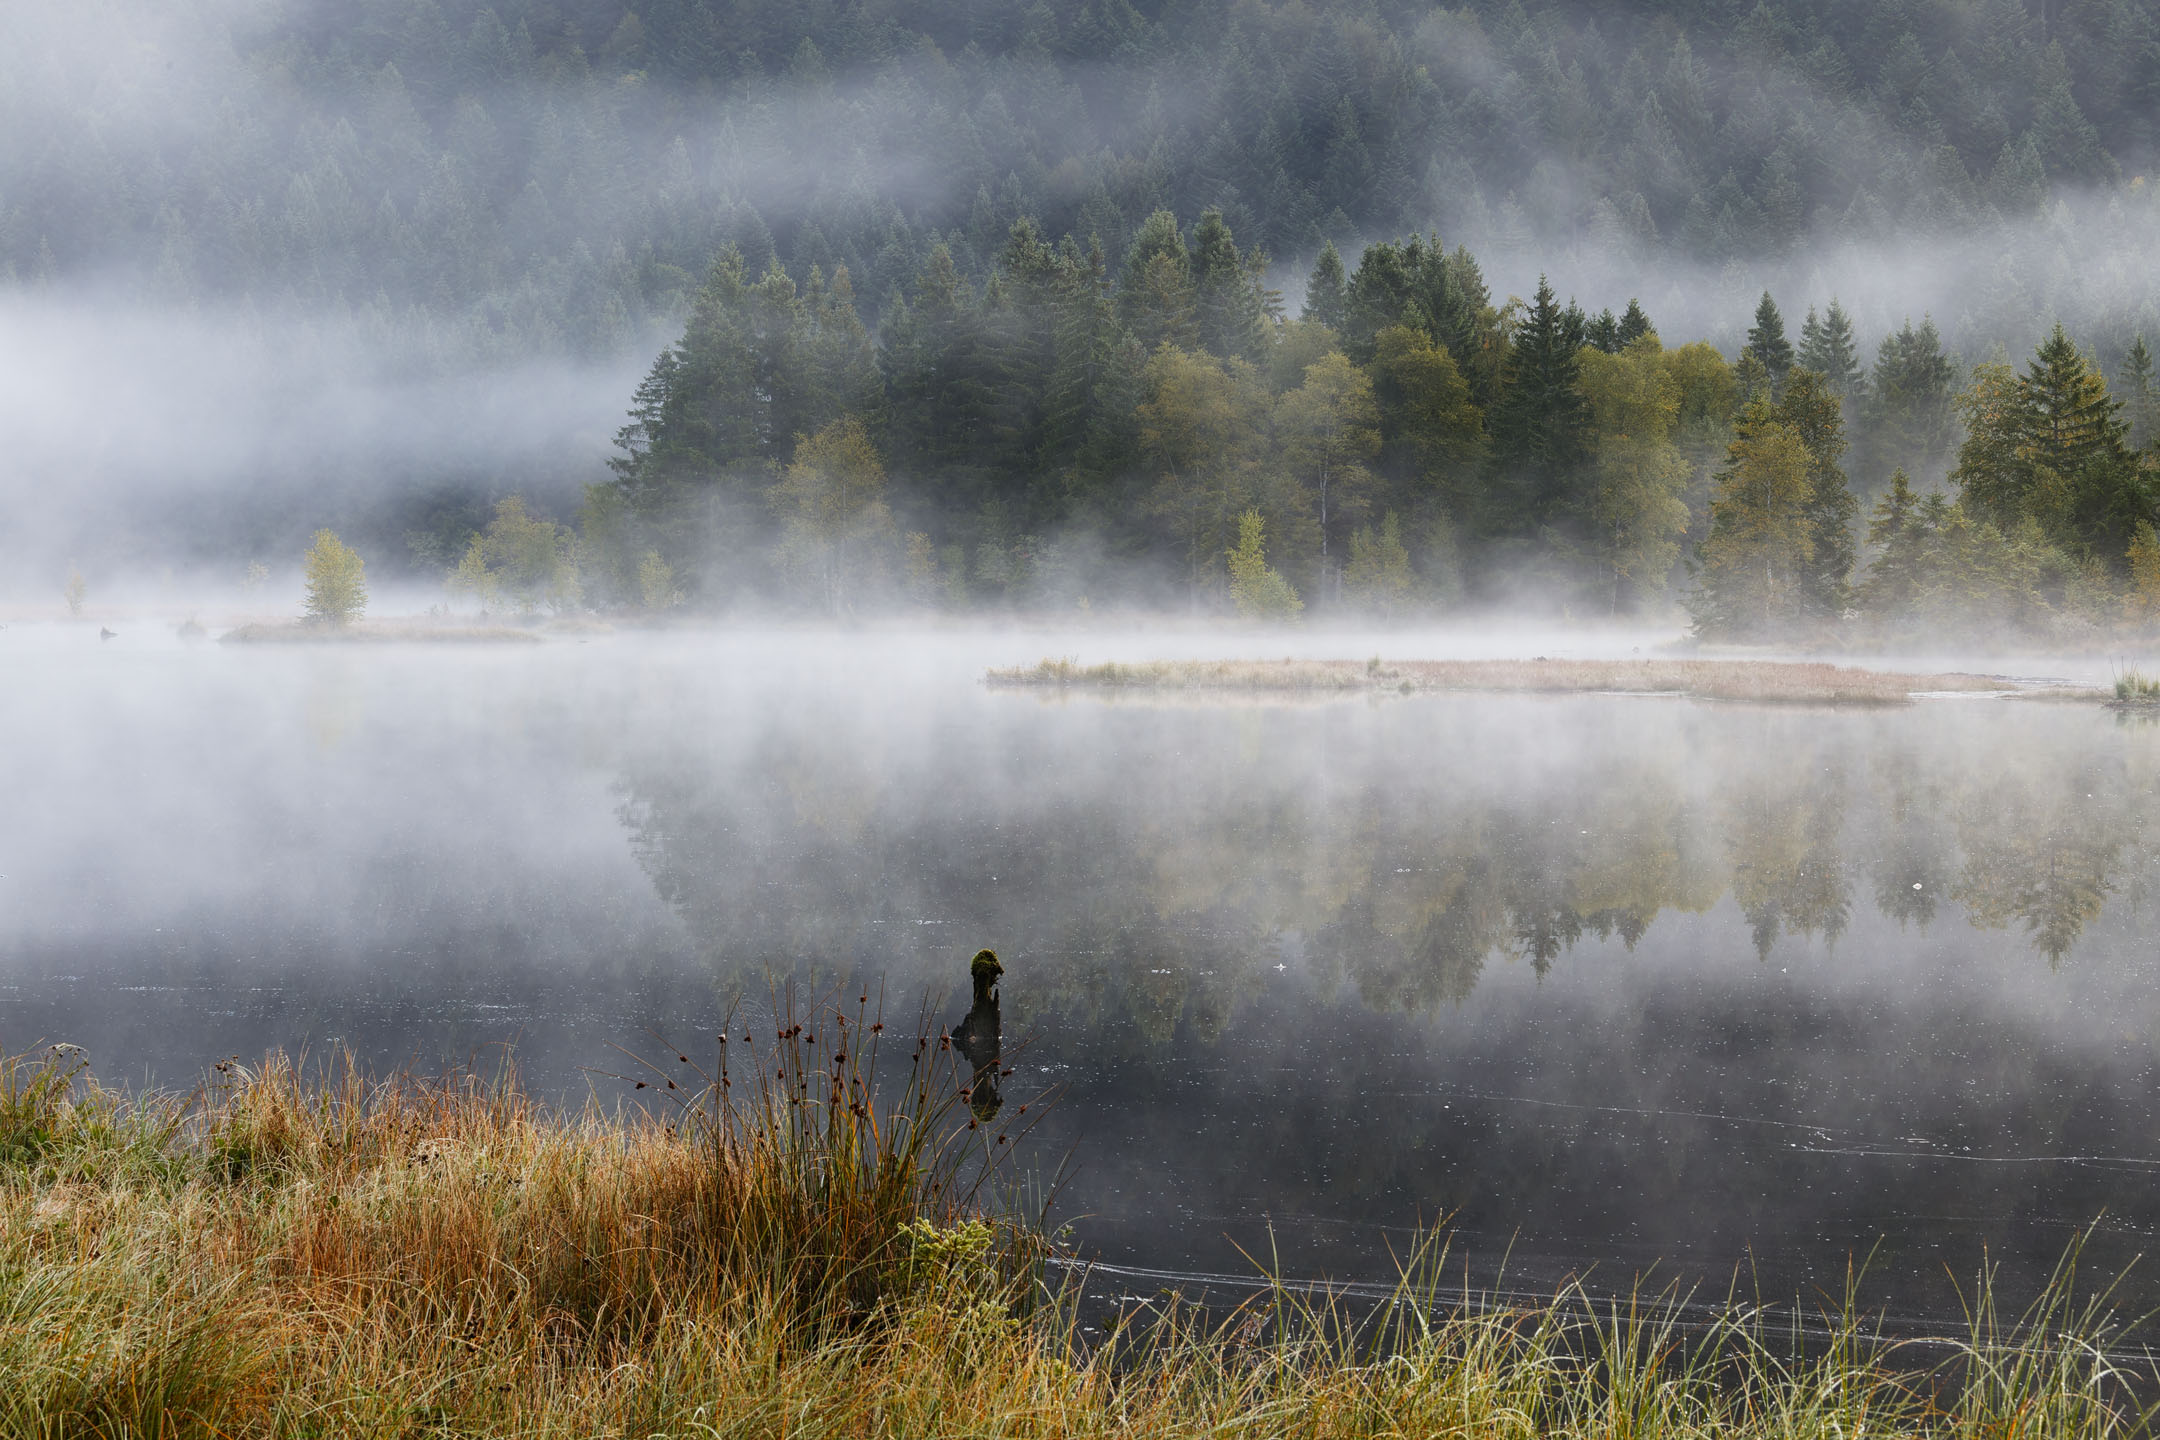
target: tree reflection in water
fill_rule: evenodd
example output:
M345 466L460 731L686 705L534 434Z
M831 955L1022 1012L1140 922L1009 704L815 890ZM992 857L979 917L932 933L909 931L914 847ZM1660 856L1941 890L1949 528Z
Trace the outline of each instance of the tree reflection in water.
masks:
M1581 698L1462 697L1338 706L1005 705L974 730L908 746L868 714L819 729L763 729L724 765L654 747L624 771L622 811L648 872L698 941L718 993L753 990L767 971L944 989L958 957L986 940L1027 966L1003 997L1042 1071L1069 1095L1051 1134L1078 1148L1082 1176L1071 1202L1107 1255L1232 1272L1273 1245L1286 1266L1384 1275L1401 1226L1451 1215L1460 1257L1543 1281L1582 1264L1678 1263L1716 1287L1744 1260L1755 1282L1787 1295L1880 1241L1873 1299L1945 1313L1944 1269L1992 1253L2020 1276L2044 1271L2073 1227L2106 1212L2128 1247L2160 1217L2145 1195L2160 1003L2142 919L2156 855L2146 817L2160 793L2160 731L2123 728L2095 711L2018 703L1858 711ZM993 998L955 1033L991 1078L1004 1017ZM2087 1253L2104 1268L2129 1255L2108 1239Z
M1465 1002L1492 961L1525 961L1542 977L1589 936L1639 945L1665 911L1713 915L1728 898L1759 962L1789 941L1837 943L1858 904L1925 933L1952 904L1955 923L2020 930L2055 965L2153 859L2145 818L2154 796L2151 735L2112 729L2088 713L2077 747L2031 746L2013 724L1993 747L1984 724L1943 727L1926 706L1890 714L1668 706L1683 723L1607 728L1608 712L1644 702L1582 700L1548 752L1530 755L1502 717L1457 714L1415 735L1414 704L1368 728L1393 732L1326 747L1327 716L1130 708L1108 718L1128 734L1113 775L1093 750L1022 733L1002 766L886 764L861 735L774 727L730 770L663 753L642 753L623 777L623 815L648 874L720 969L753 974L779 960L851 973L909 965L917 928L934 925L958 944L985 937L1049 958L1030 993L1077 1019L1128 1010L1144 1043L1163 1044L1181 1018L1208 1030L1266 974L1283 942L1373 1006L1416 1011ZM1483 700L1464 709L1531 711L1535 703Z

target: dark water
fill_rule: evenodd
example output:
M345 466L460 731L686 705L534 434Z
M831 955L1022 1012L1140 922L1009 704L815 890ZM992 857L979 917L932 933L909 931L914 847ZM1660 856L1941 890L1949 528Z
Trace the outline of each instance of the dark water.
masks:
M1034 641L785 637L566 642L516 653L17 650L0 691L0 1044L84 1043L106 1079L186 1086L212 1058L346 1044L375 1066L443 1063L514 1041L528 1080L549 1093L622 1093L580 1067L623 1068L611 1045L704 1035L727 1007L787 976L812 992L882 982L891 1014L967 1012L966 957L985 944L1003 955L1002 1038L1021 1047L1007 1100L1063 1092L1034 1145L1045 1168L1072 1157L1062 1213L1102 1259L1144 1270L1250 1273L1241 1249L1298 1275L1380 1280L1418 1225L1449 1218L1457 1263L1535 1290L1588 1267L1610 1289L1642 1270L1780 1297L1842 1287L1848 1260L1874 1253L1862 1297L1910 1318L1954 1315L1952 1284L1992 1257L2014 1289L2036 1281L2085 1226L2091 1270L2128 1265L2160 1221L2160 951L2152 936L2160 734L2092 706L1949 700L1893 710L1752 707L1626 697L1450 697L1291 704L1059 701L983 690L983 662L1034 658ZM2137 1269L2128 1297L2160 1302L2160 1281Z

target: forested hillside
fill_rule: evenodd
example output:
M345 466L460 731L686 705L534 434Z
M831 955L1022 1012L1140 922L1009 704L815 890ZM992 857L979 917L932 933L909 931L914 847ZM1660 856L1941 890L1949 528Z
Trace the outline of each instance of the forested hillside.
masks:
M2085 0L2030 10L2018 0L1690 0L1598 7L1476 0L1456 8L1378 0L1166 4L1158 0L641 0L179 0L164 6L87 0L0 18L0 273L19 284L119 274L159 295L337 303L392 326L426 316L435 348L609 350L677 314L720 245L737 244L753 277L777 257L798 281L845 263L872 324L941 243L959 275L983 281L1017 219L1120 256L1150 214L1218 209L1241 240L1301 274L1321 247L1432 230L1534 272L1790 260L1831 241L1902 245L2044 217L2054 197L2103 195L2099 209L2049 243L2096 264L2110 244L2103 194L2149 170L2160 138L2160 12L2138 0ZM1993 300L2027 323L2068 280L2028 276Z
M2154 586L2151 337L2160 335L2152 166L2160 148L2160 12L2139 0L1676 0L1620 6L1129 0L754 0L87 0L0 16L0 301L35 299L46 327L98 329L119 305L187 342L114 350L110 404L49 422L17 482L43 506L106 505L48 528L74 546L133 524L132 554L172 545L233 565L334 520L384 568L523 603L813 607L1160 604L1284 614L1508 603L1603 614L1687 604L1722 633L1987 612L2040 628L2116 624ZM171 359L220 327L315 357L331 333L376 390L287 426L300 442L235 460L226 499L111 514L168 468L216 473L215 424L162 418ZM658 353L607 471L597 424L514 449L571 391ZM396 406L432 389L429 426L406 436Z

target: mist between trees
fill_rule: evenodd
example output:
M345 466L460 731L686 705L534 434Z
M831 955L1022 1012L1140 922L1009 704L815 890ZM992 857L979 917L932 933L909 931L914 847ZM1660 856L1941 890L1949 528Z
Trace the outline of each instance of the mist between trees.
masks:
M1629 286L1665 313L1728 263L1805 273L1839 243L1895 250L1985 236L1959 294L1914 297L1958 334L1964 310L1996 327L2085 308L2078 289L2129 235L2059 213L2060 200L2149 173L2159 141L2160 16L2135 0L2028 8L2014 0L1787 0L1588 7L1537 0L1283 4L869 0L351 0L81 0L0 16L0 281L37 284L121 273L162 298L316 304L361 315L417 357L619 352L650 322L674 321L720 243L738 243L754 279L777 256L797 281L845 263L873 321L943 242L961 273L982 282L1020 217L1121 253L1151 213L1218 208L1241 238L1305 269L1321 244L1438 228L1489 255L1517 289L1520 257L1587 289L1592 274L1658 264L1667 278ZM2049 227L2039 256L2069 249L2073 272L2044 280L1996 274L2006 224Z
M709 605L780 595L836 611L895 605L1168 603L1275 618L1349 610L1384 614L1498 602L1609 616L1687 604L1702 632L1719 636L1904 627L2099 633L2160 618L2159 394L2143 338L2121 359L2116 388L2058 326L2022 372L1992 359L1966 372L1925 318L1882 338L1870 365L1840 304L1806 312L1796 343L1766 292L1734 362L1703 340L1667 348L1639 302L1591 316L1541 282L1532 299L1495 303L1473 255L1425 237L1367 247L1352 270L1326 245L1293 320L1217 211L1187 229L1158 211L1118 262L1018 222L986 286L967 286L941 247L874 338L858 316L845 267L800 289L777 265L755 278L732 247L715 264L679 343L665 350L639 389L610 482L588 493L583 549L602 594L638 602L655 564Z
M123 299L307 337L351 332L358 392L336 412L420 409L423 386L514 392L553 356L589 379L690 321L686 358L710 309L714 256L735 247L743 290L818 353L817 404L760 389L755 445L666 435L669 503L657 509L642 460L586 534L585 593L608 603L645 592L716 604L1229 603L1228 555L1247 512L1264 522L1257 594L1317 618L1348 603L1421 608L1508 598L1609 613L1695 589L1688 562L1749 572L1731 544L1703 554L1730 414L1679 379L1696 336L1734 355L1765 285L1799 311L1840 291L1872 388L1839 396L1856 510L1848 546L1830 542L1831 496L1810 502L1813 556L1766 569L1754 602L1722 584L1718 624L1768 615L1800 584L1816 617L1837 610L1833 572L1900 464L1923 497L1954 465L1963 358L2024 356L2060 318L2110 377L2160 315L2150 263L2160 17L2131 0L2065 6L1817 1L1587 10L1564 4L1132 4L1122 0L796 5L747 0L371 0L328 8L287 0L88 1L0 19L0 285L58 298L97 331ZM162 475L227 469L225 437L158 423L163 374L134 374L85 361L82 387L140 386L97 409L100 434L142 428L141 443L82 457L72 415L31 436L24 508L65 511L64 491L131 518L58 514L35 543L56 556L182 549L204 558L333 523L379 568L453 569L505 493L563 520L587 448L519 446L513 421L399 450L376 427L244 458L215 503L148 513ZM1435 364L1345 315L1320 391L1303 374L1327 349L1285 325L1264 344L1222 332L1227 274L1293 295L1329 243L1357 270L1363 240L1436 232L1478 253L1490 318L1473 354L1423 294L1379 311L1452 361L1476 414L1401 424L1407 388ZM1671 459L1637 420L1664 407L1639 357L1577 362L1582 424L1532 435L1510 357L1540 269L1597 309L1635 295L1658 320L1683 401L1666 437L1692 467L1675 533ZM2000 506L1986 513L2048 623L2098 623L2127 583L2128 541L2069 534L2053 508L2038 549ZM852 413L879 463L891 536L837 541L804 469L785 519L763 492L792 474L796 439ZM1927 545L1962 552L1995 543L1917 511ZM1893 588L1957 613L1968 599L1940 575ZM960 386L931 418L901 413L933 381ZM1768 517L1732 522L1790 538L1775 484ZM1285 499L1285 467L1318 493L1305 512ZM1760 466L1792 459L1771 439L1748 450ZM1246 492L1189 471L1200 455ZM1347 423L1316 411L1330 384ZM1432 255L1409 290L1440 283Z

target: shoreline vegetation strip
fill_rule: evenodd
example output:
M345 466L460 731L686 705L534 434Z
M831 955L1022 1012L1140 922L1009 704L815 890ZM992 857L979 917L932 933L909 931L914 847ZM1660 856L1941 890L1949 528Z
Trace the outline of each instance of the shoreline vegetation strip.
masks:
M970 1078L929 1028L889 1039L864 1005L780 1014L632 1067L643 1106L552 1111L504 1076L366 1081L350 1064L220 1063L192 1095L129 1095L98 1085L72 1046L0 1062L0 1436L661 1436L1370 1437L1417 1435L1506 1440L1847 1440L1864 1434L1965 1440L2148 1435L2156 1377L2100 1293L2074 1299L2075 1253L2029 1309L2000 1313L1982 1272L1960 1344L1901 1345L1847 1299L1825 1301L1805 1343L1770 1311L1730 1305L1710 1327L1684 1322L1688 1296L1442 1299L1443 1245L1428 1245L1383 1303L1350 1315L1285 1282L1224 1313L1164 1299L1086 1324L1060 1248L1012 1180L1028 1108L985 1117L963 1098ZM878 1054L905 1079L876 1084Z
M1178 660L1082 665L1066 659L1046 659L1032 666L991 669L984 678L993 687L1094 690L1355 693L1477 691L1675 694L1711 699L1781 702L1902 704L1921 694L2027 694L2026 688L2007 678L1967 673L1902 673L1811 662L1715 659L1509 660Z

